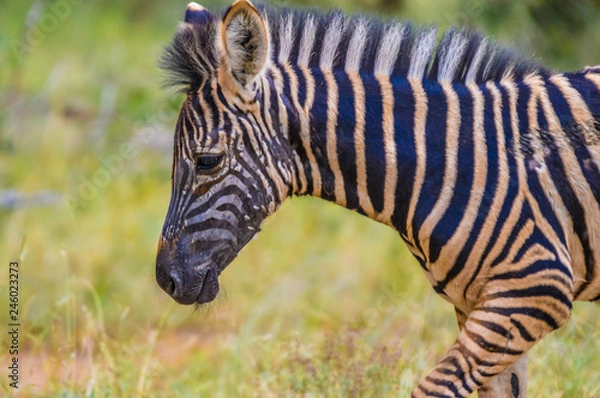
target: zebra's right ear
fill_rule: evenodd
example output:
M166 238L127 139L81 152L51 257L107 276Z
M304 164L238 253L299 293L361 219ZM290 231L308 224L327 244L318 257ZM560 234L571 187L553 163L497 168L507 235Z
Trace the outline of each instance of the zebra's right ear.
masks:
M248 0L237 0L225 14L221 28L221 35L225 58L226 70L241 87L245 89L252 80L263 70L268 56L269 42L266 23L259 11Z

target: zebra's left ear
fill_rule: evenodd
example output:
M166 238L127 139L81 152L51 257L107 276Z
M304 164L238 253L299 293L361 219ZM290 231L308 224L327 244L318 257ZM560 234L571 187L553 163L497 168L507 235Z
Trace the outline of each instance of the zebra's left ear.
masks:
M265 65L268 56L269 42L266 23L259 11L248 0L237 0L225 14L221 29L221 36L225 55L226 67L234 79L244 88L261 72Z

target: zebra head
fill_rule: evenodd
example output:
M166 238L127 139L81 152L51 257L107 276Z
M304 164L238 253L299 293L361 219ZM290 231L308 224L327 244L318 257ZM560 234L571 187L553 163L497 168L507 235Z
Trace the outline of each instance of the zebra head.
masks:
M219 289L218 276L259 229L261 223L291 192L291 149L274 122L273 105L264 104L272 99L272 89L265 76L269 45L266 24L261 15L248 1L235 2L220 21L207 10L192 2L188 7L185 20L165 54L163 65L173 76L175 83L184 85L187 97L182 106L176 128L175 137L171 200L159 243L156 265L157 284L179 303L188 304L209 302L215 298Z

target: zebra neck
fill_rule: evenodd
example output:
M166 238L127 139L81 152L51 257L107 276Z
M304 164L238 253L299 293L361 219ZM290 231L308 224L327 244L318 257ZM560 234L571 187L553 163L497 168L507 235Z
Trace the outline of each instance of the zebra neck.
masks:
M422 83L411 82L403 77L391 77L346 72L342 70L328 71L287 66L282 68L285 96L290 97L297 123L290 128L290 138L302 166L298 168L298 189L296 194L308 194L319 197L363 214L375 220L392 226L403 233L417 159L420 155L415 150L415 127L423 127L429 101L435 110L436 97L426 98ZM436 120L430 120L433 127L437 123L445 123L445 115L442 111ZM441 85L432 84L439 89Z

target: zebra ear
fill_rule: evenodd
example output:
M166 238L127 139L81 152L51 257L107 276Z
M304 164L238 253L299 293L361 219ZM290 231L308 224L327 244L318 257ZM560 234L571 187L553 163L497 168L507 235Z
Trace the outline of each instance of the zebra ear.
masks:
M214 19L214 16L205 8L194 2L190 2L187 7L185 17L185 23L194 24L198 24L200 25Z
M265 65L268 54L269 42L266 23L259 11L247 0L237 0L225 14L221 29L221 36L224 50L227 69L231 72L232 77L244 88L261 72Z

